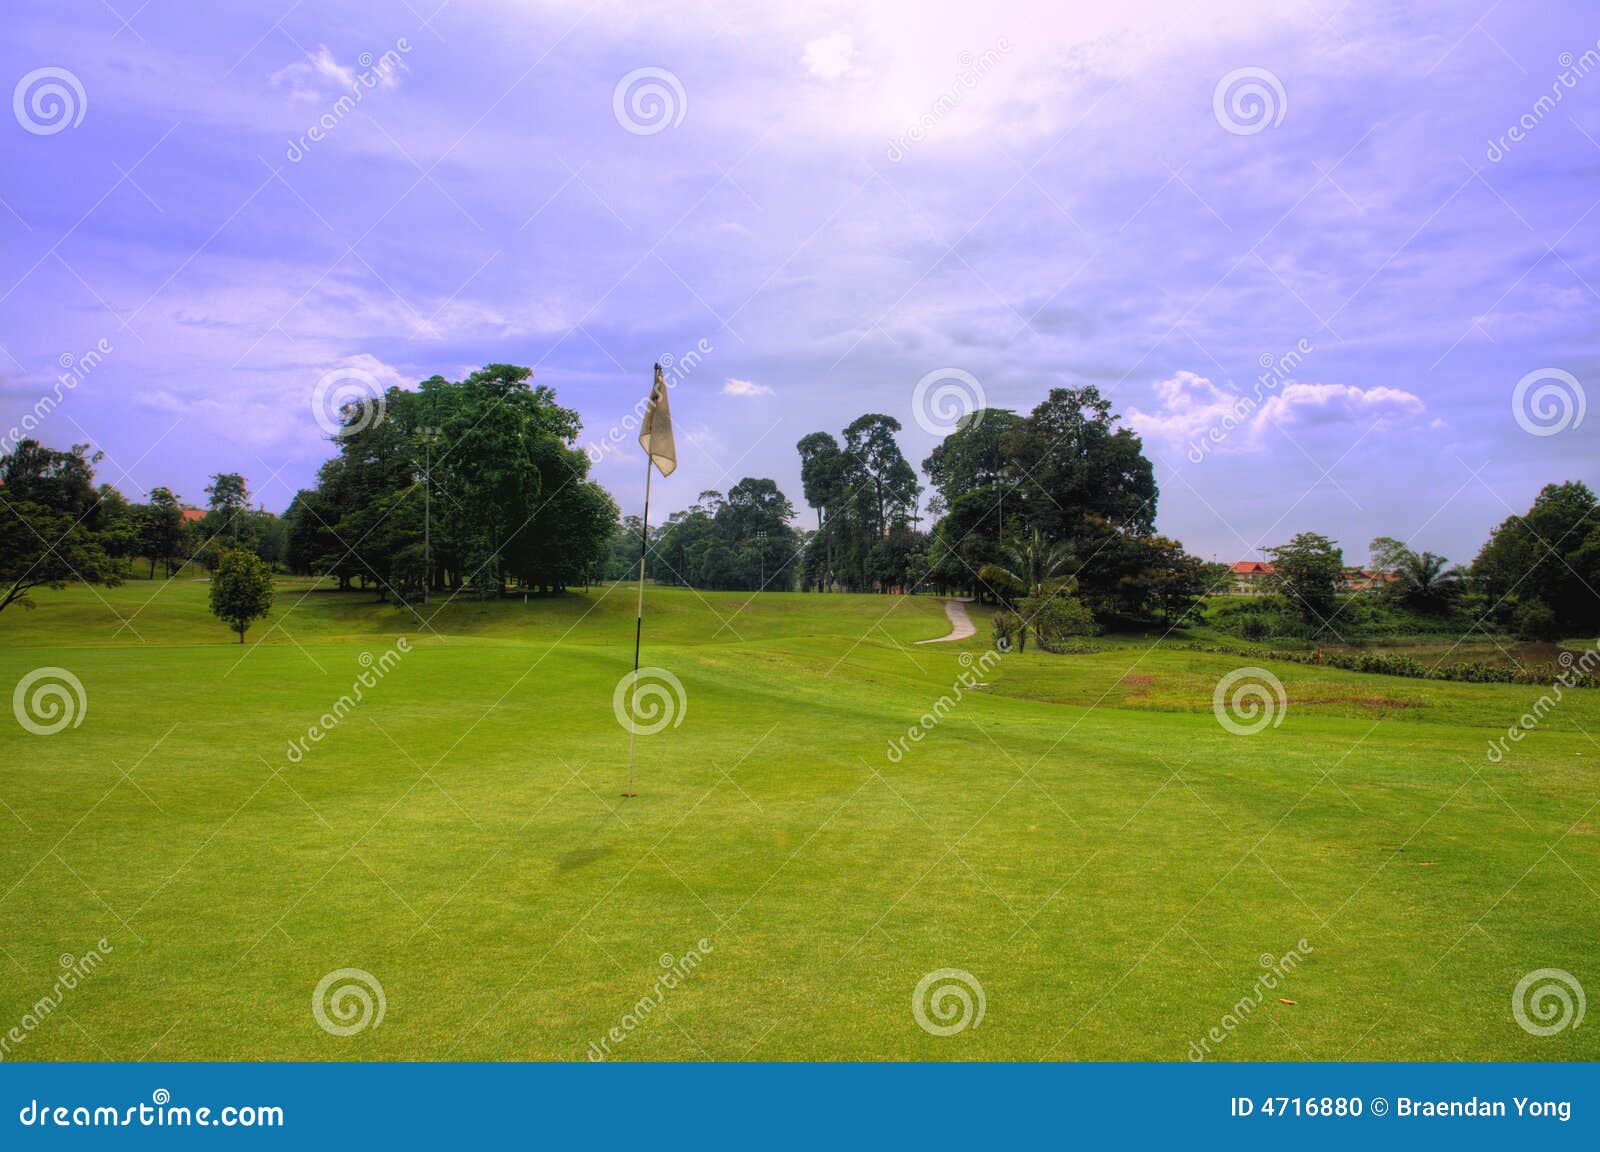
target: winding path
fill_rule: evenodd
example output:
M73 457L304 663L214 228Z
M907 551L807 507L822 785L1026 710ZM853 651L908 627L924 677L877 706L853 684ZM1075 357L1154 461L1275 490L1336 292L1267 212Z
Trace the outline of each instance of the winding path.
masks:
M944 600L946 613L953 629L945 636L915 642L919 644L927 644L954 641L964 639L975 634L976 629L966 609L966 601L961 599L948 599Z

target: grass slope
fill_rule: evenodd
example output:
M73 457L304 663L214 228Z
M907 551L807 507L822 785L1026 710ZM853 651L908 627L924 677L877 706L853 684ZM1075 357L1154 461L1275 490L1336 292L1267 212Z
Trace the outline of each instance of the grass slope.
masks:
M11 1047L8 1059L579 1059L654 990L663 958L709 944L703 963L611 1047L614 1058L1184 1059L1211 1028L1226 1029L1215 1058L1597 1059L1600 1028L1534 1038L1512 1020L1511 990L1530 969L1564 968L1600 991L1599 694L1572 694L1498 765L1485 746L1540 695L1527 687L1441 684L1276 664L1289 701L1282 723L1253 736L1230 735L1212 714L1212 688L1237 660L1137 643L1086 656L1010 655L896 763L886 749L949 689L987 639L914 647L948 628L935 599L649 591L645 663L671 669L688 693L682 725L638 740L638 798L621 800L629 739L612 712L612 688L631 665L634 601L627 586L549 601L446 605L426 624L370 598L285 583L272 617L241 646L206 613L205 583L188 579L40 594L38 610L0 616L0 688L45 665L69 668L88 693L82 724L47 737L0 724L0 1035L52 990L61 957L111 943L105 965ZM372 972L386 992L383 1022L352 1037L330 1036L312 1019L311 994L325 973L350 966ZM928 1034L912 1018L912 992L923 974L949 966L972 973L986 994L982 1024L946 1038ZM298 764L285 751L401 633L415 646ZM1304 964L1229 1029L1223 1024L1276 956L1308 942Z

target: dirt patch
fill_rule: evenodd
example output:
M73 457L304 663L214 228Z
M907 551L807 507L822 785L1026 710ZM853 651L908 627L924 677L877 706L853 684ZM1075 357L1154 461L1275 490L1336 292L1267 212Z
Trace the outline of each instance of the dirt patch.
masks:
M1317 697L1311 698L1291 697L1289 702L1293 705L1343 704L1350 704L1369 709L1394 709L1403 710L1421 706L1418 702L1414 701L1369 697L1349 696Z

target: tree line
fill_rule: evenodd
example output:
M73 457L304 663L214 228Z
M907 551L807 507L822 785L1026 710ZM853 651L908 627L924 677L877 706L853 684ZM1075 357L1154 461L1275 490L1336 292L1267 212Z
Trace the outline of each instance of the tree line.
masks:
M1584 483L1571 481L1544 486L1526 514L1512 514L1496 527L1469 565L1452 565L1448 558L1385 535L1373 539L1368 547L1376 597L1341 597L1350 573L1339 543L1319 533L1303 533L1266 553L1274 569L1268 583L1275 595L1229 605L1222 617L1248 639L1279 635L1319 636L1367 630L1465 630L1490 626L1528 640L1544 641L1600 633L1600 501ZM1398 616L1387 621L1373 617L1385 609Z
M242 473L214 474L200 511L163 486L136 504L94 476L101 457L80 444L60 452L22 439L0 465L0 609L27 601L31 589L76 581L115 585L139 561L170 576L191 561L215 571L228 553L247 552L266 566L370 589L378 599L410 604L427 590L492 598L514 587L546 594L637 573L642 526L588 476L589 458L575 447L580 417L517 365L491 364L458 382L434 375L412 391L397 388L342 407L332 455L281 518L257 506ZM804 499L818 519L815 531L796 529L793 505L772 479L746 476L725 493L712 490L650 532L646 571L656 582L712 589L963 593L996 606L1001 635L1051 646L1109 627L1182 623L1207 594L1227 589L1227 566L1206 563L1154 529L1159 491L1141 442L1094 387L1053 389L1027 414L997 408L974 411L921 462L933 490L930 529L921 527L919 475L898 446L899 421L882 413L864 413L836 435L818 430L797 442ZM1249 635L1319 635L1388 605L1424 623L1488 622L1536 640L1600 630L1600 508L1587 485L1570 482L1546 486L1526 515L1508 516L1465 568L1386 536L1370 544L1380 598L1340 598L1349 574L1338 542L1311 531L1269 550L1271 594L1220 605L1211 620Z

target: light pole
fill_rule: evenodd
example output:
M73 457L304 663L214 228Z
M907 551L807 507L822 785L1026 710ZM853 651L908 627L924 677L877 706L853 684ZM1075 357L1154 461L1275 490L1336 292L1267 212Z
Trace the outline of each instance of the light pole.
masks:
M440 439L441 433L437 426L423 426L418 433L418 437L425 449L424 489L425 499L425 539L424 606L430 604L431 574L431 447Z
M766 581L765 578L765 552L768 533L764 530L758 530L756 534L760 556L761 568L761 582L758 588L758 591L764 590Z

